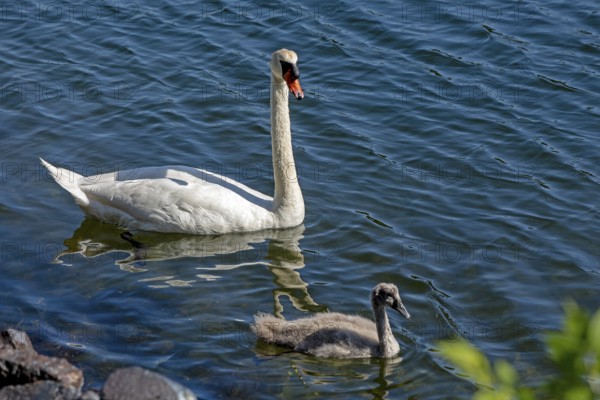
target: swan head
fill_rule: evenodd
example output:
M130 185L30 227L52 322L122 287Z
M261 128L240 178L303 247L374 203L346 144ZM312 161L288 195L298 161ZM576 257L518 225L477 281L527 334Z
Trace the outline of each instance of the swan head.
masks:
M374 287L371 293L371 302L374 309L381 307L388 306L397 311L409 320L411 316L402 303L397 287L393 284L389 283L381 283Z
M274 52L271 58L270 65L272 73L276 80L286 83L288 88L297 100L300 100L305 96L300 85L299 78L300 74L297 65L298 57L295 52L287 49L281 49Z

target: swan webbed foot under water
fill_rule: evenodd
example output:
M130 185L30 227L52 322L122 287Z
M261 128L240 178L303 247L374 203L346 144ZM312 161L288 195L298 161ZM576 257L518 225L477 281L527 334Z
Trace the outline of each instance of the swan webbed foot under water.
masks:
M320 357L335 358L367 358L371 357L388 358L398 355L401 348L392 333L386 311L386 306L395 310L407 318L411 316L402 303L397 287L389 283L379 283L371 292L371 302L375 318L375 323L368 319L358 316L330 312L317 314L311 317L288 321L277 318L269 314L257 313L252 329L261 341L268 343L291 348L295 351Z
M293 154L288 100L290 92L300 101L304 96L299 80L298 57L293 51L282 49L273 53L270 61L271 79L270 92L271 114L271 133L274 185L274 197L260 193L232 179L204 170L182 166L150 167L121 171L85 177L72 171L55 167L41 159L43 164L57 183L71 194L75 201L86 213L104 222L116 224L123 228L162 232L173 232L208 235L295 227L303 223L305 212L303 198L299 184Z

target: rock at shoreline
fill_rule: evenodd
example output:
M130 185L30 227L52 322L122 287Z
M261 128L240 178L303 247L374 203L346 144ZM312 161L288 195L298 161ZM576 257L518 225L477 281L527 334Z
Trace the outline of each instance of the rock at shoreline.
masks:
M84 380L82 371L72 365L64 359L44 356L37 353L34 349L29 338L25 332L9 329L0 332L0 398L24 398L75 399L80 395ZM42 393L49 393L45 398ZM18 395L22 390L22 396Z
M108 378L102 390L102 398L106 400L143 400L147 399L176 400L197 400L196 396L188 389L181 385L157 373L138 367L128 367L119 369L113 372Z
M68 388L52 380L44 380L32 383L19 385L7 386L3 387L0 391L0 399L5 400L43 399L46 400L79 400L80 397L74 388Z
M8 348L10 349L22 351L34 351L32 344L27 334L24 332L13 329L7 329L7 330L0 332L0 349Z
M0 332L0 400L23 400L28 399L61 400L136 400L158 399L163 400L196 400L196 396L187 388L157 373L138 367L129 367L116 370L109 377L102 390L102 396L93 391L81 392L84 381L83 372L64 359L44 356L37 353L33 347L28 335L24 332L13 329L8 329Z

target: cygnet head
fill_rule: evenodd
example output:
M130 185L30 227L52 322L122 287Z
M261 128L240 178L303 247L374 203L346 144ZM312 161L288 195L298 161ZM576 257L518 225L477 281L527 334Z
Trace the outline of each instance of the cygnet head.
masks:
M374 287L371 293L371 302L374 310L383 307L388 306L397 311L409 320L411 316L404 306L401 300L398 289L394 284L388 283L381 283Z
M304 96L299 80L300 73L298 67L297 68L298 57L295 52L287 49L281 49L274 52L271 58L270 65L272 73L276 80L280 82L285 82L296 99L301 100Z

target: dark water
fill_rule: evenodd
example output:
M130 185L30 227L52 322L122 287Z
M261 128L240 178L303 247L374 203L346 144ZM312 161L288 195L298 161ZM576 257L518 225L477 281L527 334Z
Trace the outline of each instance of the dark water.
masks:
M464 335L491 357L513 361L528 383L542 380L549 371L544 362L542 332L560 326L562 301L571 297L590 310L600 306L599 190L600 11L592 2L349 2L168 2L21 2L1 4L0 75L0 222L1 246L0 321L27 330L41 352L64 356L85 370L88 387L99 388L112 368L133 364L156 370L190 387L200 398L468 398L475 388L437 355L436 340ZM134 232L138 247L122 239L118 229L88 219L38 165L38 156L85 174L156 165L179 164L201 167L230 176L266 193L271 192L268 92L270 53L283 46L297 51L306 100L291 103L295 151L307 210L305 225L293 230L207 238ZM392 326L403 348L403 361L324 361L256 344L248 326L257 311L270 311L291 318L326 310L369 315L368 291L380 281L396 282L413 319L392 316Z

